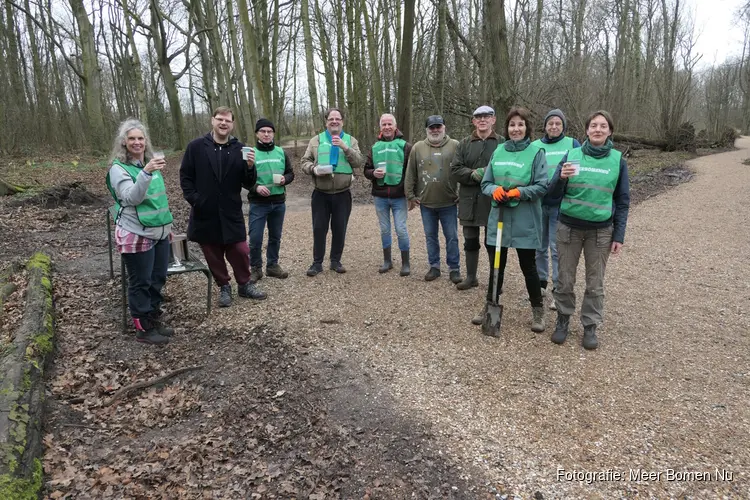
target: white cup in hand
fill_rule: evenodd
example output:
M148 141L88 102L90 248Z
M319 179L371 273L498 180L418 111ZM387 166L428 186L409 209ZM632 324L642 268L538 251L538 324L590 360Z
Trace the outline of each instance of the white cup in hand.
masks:
M153 159L156 160L164 160L165 158L165 153L162 151L157 151L153 152Z
M274 185L281 185L282 182L284 178L284 175L282 174L273 174L273 181Z

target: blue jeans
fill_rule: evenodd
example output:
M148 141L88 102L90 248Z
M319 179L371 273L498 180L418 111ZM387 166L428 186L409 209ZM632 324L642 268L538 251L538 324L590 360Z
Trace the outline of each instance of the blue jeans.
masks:
M163 298L161 291L166 281L168 264L170 252L170 243L168 238L157 241L152 248L145 252L129 253L124 253L120 255L124 261L128 277L128 305L132 317L138 319L148 318L151 313L159 311Z
M272 266L278 263L283 224L285 216L286 206L283 202L281 203L251 203L249 213L249 232L250 264L251 268L261 268L263 264L262 257L262 247L264 231L267 223L268 229L268 244L266 254L266 266Z
M438 208L430 208L420 205L423 225L425 232L429 266L440 269L440 248L438 234L438 224L442 225L442 229L446 242L447 263L449 270L460 270L460 257L458 241L458 231L457 206L453 205L448 207Z
M393 213L393 219L397 235L399 251L409 251L410 247L409 236L407 230L407 201L405 197L401 198L386 198L375 196L374 203L379 222L382 244L382 248L386 249L392 247L391 220L391 210Z
M552 280L553 288L557 288L558 280L558 255L556 237L559 214L559 206L543 206L542 230L542 250L537 250L536 255L536 265L540 281L548 281L549 273L549 256L551 252L552 268Z

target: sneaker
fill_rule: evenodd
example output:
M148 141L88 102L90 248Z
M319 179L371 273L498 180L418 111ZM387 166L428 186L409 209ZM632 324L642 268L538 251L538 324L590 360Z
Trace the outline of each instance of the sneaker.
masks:
M323 269L321 264L319 264L313 263L309 268L307 271L307 276L312 277L316 276L318 274L323 272Z
M250 278L250 282L255 283L262 279L263 277L262 267L252 267L251 270Z
M339 273L341 274L346 273L346 269L340 262L336 262L332 261L331 260L330 269L336 271L334 272Z
M451 270L449 274L450 281L454 284L462 283L463 279L461 276L460 270Z
M289 275L289 273L281 268L278 264L275 264L267 266L266 271L267 276L276 278L281 279L286 279Z
M219 307L229 307L232 302L232 288L230 284L220 286L220 295L218 301Z
M249 282L238 286L238 296L245 298L249 298L257 300L263 300L267 298L267 294L257 289L257 288L253 282Z
M424 279L426 281L432 281L440 277L441 276L441 272L439 268L431 267L429 271L425 274Z

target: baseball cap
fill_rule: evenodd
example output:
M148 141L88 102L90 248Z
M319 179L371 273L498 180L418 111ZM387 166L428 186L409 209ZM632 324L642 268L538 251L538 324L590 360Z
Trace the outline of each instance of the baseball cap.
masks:
M475 117L481 115L490 115L494 116L495 112L493 108L489 106L485 105L478 107L473 113L474 118Z
M441 115L432 115L427 118L426 123L426 127L428 128L432 126L439 125L445 125L445 123Z

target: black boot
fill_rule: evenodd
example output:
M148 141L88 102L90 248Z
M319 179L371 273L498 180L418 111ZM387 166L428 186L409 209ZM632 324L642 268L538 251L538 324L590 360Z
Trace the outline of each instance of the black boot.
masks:
M559 345L563 344L567 338L569 334L569 326L570 316L561 314L558 312L556 325L553 333L551 337L551 341Z
M139 318L141 319L134 318L134 323L136 327L136 339L138 342L161 346L165 345L169 342L169 338L160 334L159 334L152 321L147 318Z
M457 290L467 290L474 287L478 287L477 270L478 266L479 252L478 250L466 250L466 268L467 274L465 279L456 285Z
M402 251L401 252L402 264L400 272L400 276L410 276L410 250Z
M596 333L596 325L590 325L584 327L584 336L582 341L582 345L585 349L590 350L595 350L598 346L598 341Z
M384 261L382 265L377 271L382 274L387 272L393 268L392 257L391 247L383 248Z
M162 320L162 315L161 311L153 311L149 316L149 318L153 324L159 334L163 336L170 337L174 334L174 329L166 326Z

